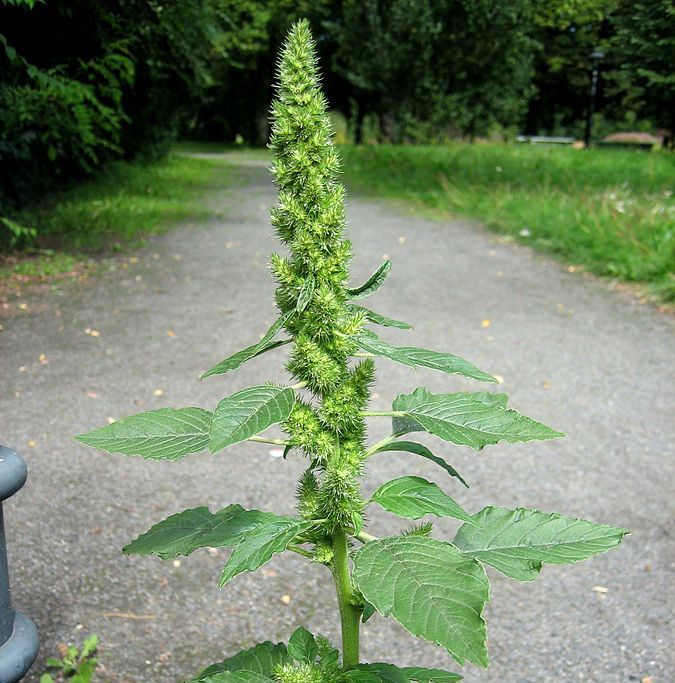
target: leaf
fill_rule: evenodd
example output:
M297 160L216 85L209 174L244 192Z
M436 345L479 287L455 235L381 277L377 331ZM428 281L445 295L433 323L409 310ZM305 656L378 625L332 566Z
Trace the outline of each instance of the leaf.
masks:
M401 451L413 453L430 460L441 467L451 476L457 478L466 488L470 488L467 483L456 470L440 457L436 456L425 446L416 442L404 441L394 441L378 448L374 453L390 451Z
M296 311L301 314L307 307L311 301L315 290L315 279L310 274L305 281L299 293L296 306Z
M391 269L391 263L389 260L385 260L376 270L362 286L355 288L347 288L346 293L350 299L357 299L364 298L375 292L383 283Z
M273 325L268 330L259 342L240 351L225 359L214 366L201 375L200 379L204 379L213 375L222 375L229 371L237 368L243 363L265 352L279 347L290 342L290 340L285 340L272 342L272 340L285 324L292 314L292 312L288 312L277 319Z
M288 643L288 654L295 660L300 663L306 663L311 664L315 662L318 654L318 646L313 634L300 625L291 636Z
M367 320L371 322L385 327L389 327L401 329L413 329L413 326L407 323L391 318L387 317L369 309L358 305L353 304L349 307L355 311L364 311Z
M463 554L451 544L419 536L388 538L367 543L358 550L354 557L353 581L365 597L383 616L391 615L411 633L445 647L453 658L461 665L466 659L486 668L488 661L486 643L486 626L481 614L489 597L487 576L479 562Z
M242 390L223 399L214 412L209 433L209 449L213 454L229 446L254 436L271 426L287 419L295 402L295 392L289 387L284 388L271 385L266 385Z
M98 647L99 643L99 639L97 635L93 634L85 639L80 655L80 659L85 659L89 657L94 654Z
M536 510L517 508L513 510L502 507L487 506L473 517L479 526L462 525L453 542L463 553L490 565L510 578L526 581L536 579L545 561L554 564L575 563L606 551L618 545L629 530L567 517L557 513L543 513Z
M286 646L281 643L275 644L269 641L265 641L239 653L219 663L210 666L199 674L195 681L223 672L230 672L244 670L268 676L272 675L276 666L290 661Z
M366 601L362 613L362 617L361 621L365 624L376 612L376 610L372 604Z
M160 459L177 460L188 454L199 452L207 448L209 427L212 416L211 412L200 408L189 407L180 409L165 408L154 410L123 418L101 428L75 437L79 441L90 446L113 453L128 455L137 455L151 459Z
M230 672L223 672L201 679L199 683L274 683L273 679L259 673L245 670Z
M345 672L348 680L357 683L409 683L410 679L406 677L400 669L394 665L386 663L376 663L370 664L366 663L357 665L355 669Z
M456 683L462 680L462 676L438 669L431 669L420 667L406 667L400 668L392 664L379 662L375 663L358 664L355 669L345 672L347 679L356 683L378 682L383 683L408 683L412 682L423 683Z
M393 418L393 432L397 435L423 430L459 445L467 445L478 450L489 444L495 444L502 440L509 442L520 442L550 439L564 435L513 410L506 408L506 397L484 393L458 393L434 395L419 387L413 393L398 395L393 404L393 409L404 414Z
M474 520L462 507L446 494L435 484L420 477L412 476L406 476L388 482L381 486L372 496L371 500L381 505L384 509L397 515L411 519L418 519L428 514L432 514L440 517L444 516L462 520L470 524L475 524Z
M490 375L480 370L467 361L451 354L412 347L393 347L369 330L361 330L355 339L361 349L365 351L411 367L425 367L451 374L459 374L469 378L484 382L496 383L496 379Z
M434 669L419 667L404 667L402 670L409 679L421 683L455 683L464 679L462 676L451 672L433 668Z
M269 561L274 554L283 552L297 535L311 528L311 523L300 520L296 518L275 515L244 535L241 541L235 548L224 568L220 578L220 586L222 587L238 574L247 571L253 571Z
M244 510L239 504L233 504L213 514L206 507L189 509L171 516L156 525L123 548L124 554L149 555L154 554L165 560L174 558L180 555L187 556L197 549L205 547L228 547L236 545L241 539L242 535L256 526L274 517L274 513L267 513L256 510Z

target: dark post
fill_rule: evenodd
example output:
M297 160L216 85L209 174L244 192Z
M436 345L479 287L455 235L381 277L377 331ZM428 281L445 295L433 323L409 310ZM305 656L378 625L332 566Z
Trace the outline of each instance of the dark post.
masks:
M599 71L599 62L604 56L604 52L597 47L590 55L593 61L590 97L584 137L584 144L585 148L589 148L591 141L593 118L595 109Z
M12 609L9 584L8 565L2 502L10 497L22 487L27 477L27 466L18 454L0 445L0 683L16 683L22 679L32 664L37 654L39 644L37 631L32 621Z

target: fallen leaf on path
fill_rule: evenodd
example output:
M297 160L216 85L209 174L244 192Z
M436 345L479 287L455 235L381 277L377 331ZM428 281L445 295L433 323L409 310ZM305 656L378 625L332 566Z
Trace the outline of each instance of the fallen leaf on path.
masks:
M99 395L95 392L91 391L87 391L86 394L88 398L92 399L96 399L98 396Z
M18 304L18 308L22 310L27 310L28 308L28 304L23 302Z
M495 374L493 376L497 381L498 384L500 384L504 383L504 379L501 375Z
M549 381L544 381L543 380L542 385L544 389L549 389L550 387L551 386Z
M41 353L38 358L40 364L45 365L49 363L49 359L47 357L44 353Z
M401 236L398 238L398 242L401 244L404 244L406 242L406 238L405 236Z
M484 319L481 324L483 328L487 328L490 327L491 323L491 320L487 319Z
M154 390L153 395L157 397L162 396L164 393L162 389L159 388Z
M31 440L28 441L28 447L33 448L36 446L36 441L31 439Z
M172 337L171 338L175 337L175 333L172 329L168 329L166 333L168 337Z
M597 586L593 586L592 590L597 593L603 595L608 593L608 588L604 587L605 586L595 585Z
M181 561L177 559L173 560L172 564L174 568L179 568L181 565Z
M281 601L283 604L288 605L291 601L291 596L287 594L285 594L281 596Z
M85 328L85 333L90 336L98 338L99 336L100 338L100 332L97 330L89 328Z
M108 416L106 419L107 423L110 424L114 423L116 420L117 419L111 416Z

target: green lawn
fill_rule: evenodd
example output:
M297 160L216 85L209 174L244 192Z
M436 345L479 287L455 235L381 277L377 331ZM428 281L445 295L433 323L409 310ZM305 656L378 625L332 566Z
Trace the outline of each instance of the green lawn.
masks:
M75 261L82 260L86 255L110 253L136 246L148 235L161 232L181 221L203 219L215 213L203 199L206 193L227 187L229 172L227 163L220 159L191 158L172 154L163 160L145 163L117 162L94 179L58 193L12 217L13 222L35 229L37 235L35 257L20 257L17 262L0 268L0 274L52 275L71 270Z
M354 191L378 196L408 200L441 213L476 218L492 229L595 273L648 284L664 300L675 300L675 154L607 149L577 150L569 148L493 144L489 145L456 143L442 146L387 146L341 147L347 186Z

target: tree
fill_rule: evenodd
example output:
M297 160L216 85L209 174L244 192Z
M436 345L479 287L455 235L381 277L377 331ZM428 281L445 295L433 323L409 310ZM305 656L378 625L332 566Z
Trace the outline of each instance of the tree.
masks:
M530 0L502 3L491 0L367 0L363 2L346 0L340 20L330 25L336 36L337 48L333 67L352 85L359 119L366 113L374 113L380 119L385 136L396 141L405 138L413 122L427 123L427 132L441 133L450 126L470 135L485 133L494 125L511 126L516 124L524 112L529 92L533 43L528 34L530 23Z
M637 115L651 119L653 125L667 129L671 148L675 131L675 41L675 5L668 0L640 0L629 2L624 0L609 20L615 32L609 44L611 60L614 66L609 76L620 93L621 106L625 109L635 111Z

